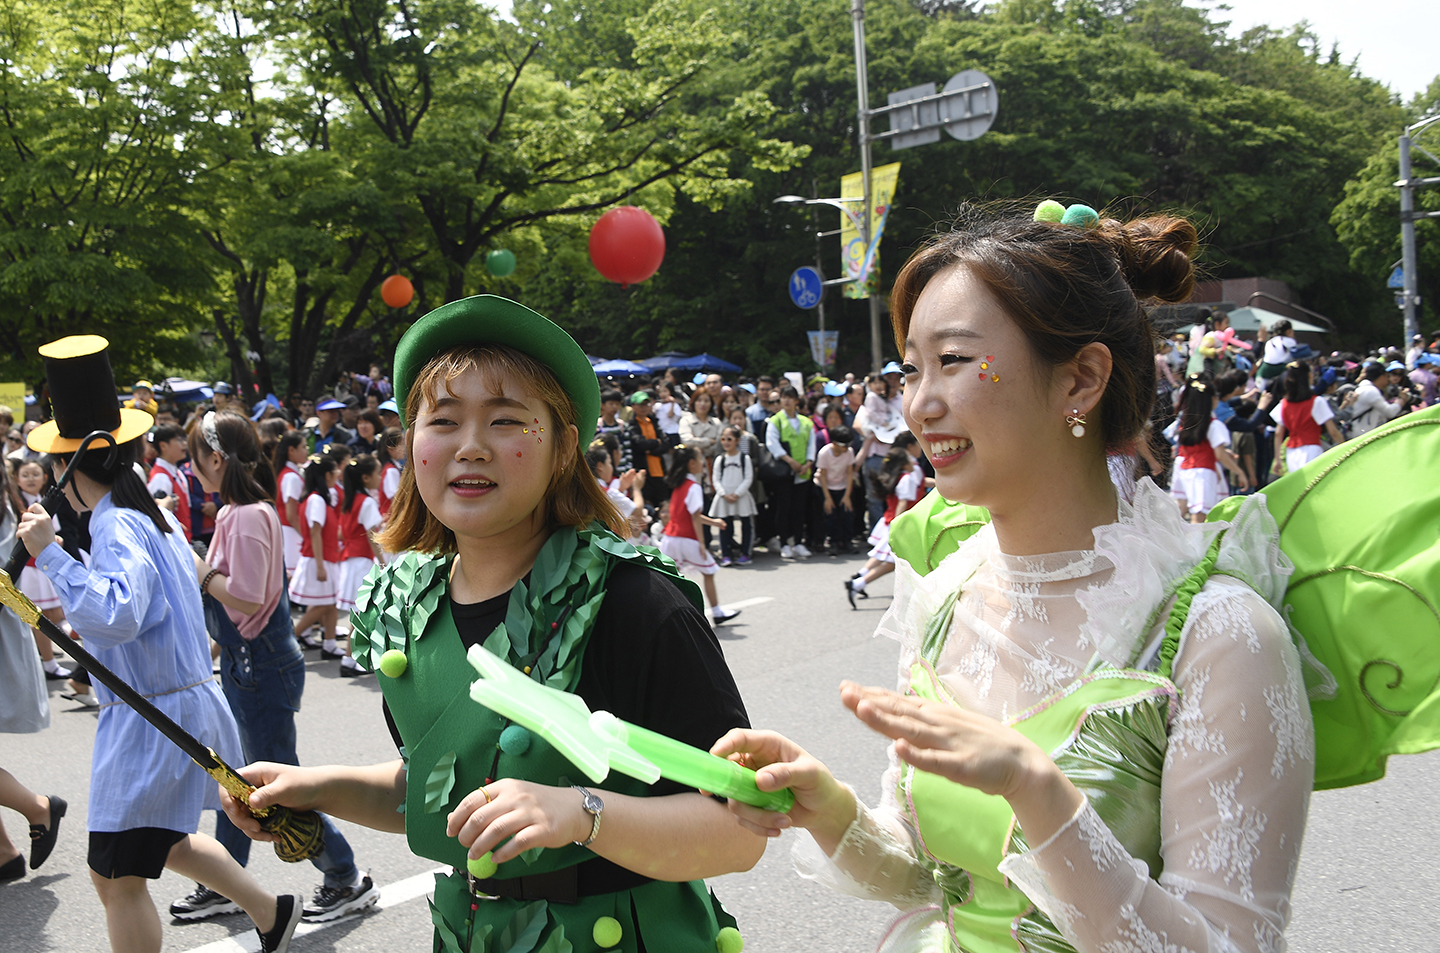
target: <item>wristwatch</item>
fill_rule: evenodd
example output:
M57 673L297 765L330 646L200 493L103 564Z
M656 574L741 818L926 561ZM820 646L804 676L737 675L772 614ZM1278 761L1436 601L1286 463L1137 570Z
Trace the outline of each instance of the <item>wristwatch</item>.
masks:
M584 787L577 785L572 785L573 789L581 793L582 797L582 808L593 817L592 828L588 838L583 841L573 841L577 846L588 847L597 837L600 829L602 812L604 808L603 800Z

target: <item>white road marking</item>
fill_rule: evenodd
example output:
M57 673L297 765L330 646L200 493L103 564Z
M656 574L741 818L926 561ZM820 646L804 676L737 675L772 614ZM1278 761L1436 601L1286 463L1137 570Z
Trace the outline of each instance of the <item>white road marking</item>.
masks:
M775 597L765 597L761 596L732 602L723 603L723 607L727 609L736 610L758 605L771 601Z
M449 867L440 867L381 887L379 900L372 909L376 911L408 902L430 893L434 885L434 873L448 873ZM212 942L192 949L186 953L259 953L259 938L252 930L241 935ZM331 921L313 924L301 923L295 931L294 937L305 936L351 920L352 916L344 916Z

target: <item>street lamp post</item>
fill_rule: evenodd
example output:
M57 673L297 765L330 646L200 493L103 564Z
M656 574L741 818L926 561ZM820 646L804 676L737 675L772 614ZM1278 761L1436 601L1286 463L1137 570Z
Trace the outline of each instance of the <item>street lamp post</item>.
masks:
M857 216L846 204L864 202L864 198L808 198L798 195L786 194L772 200L772 204L817 206L822 205L836 207L859 232L864 235L864 226L860 223L865 216ZM852 279L843 276L835 279L823 280L824 270L821 253L821 239L840 233L840 229L827 231L817 229L815 236L817 244L816 267L822 277L822 287L847 283ZM878 353L878 324L872 320L872 355ZM823 333L825 329L823 295L819 307L819 330Z
M1416 244L1414 225L1415 219L1440 217L1440 212L1415 212L1413 195L1414 187L1440 184L1440 177L1412 179L1411 152L1413 138L1425 128L1440 121L1440 115L1409 125L1399 139L1399 164L1400 180L1394 184L1400 188L1400 211L1402 234L1403 301L1404 319L1404 340L1406 347L1419 331L1418 316L1419 301ZM1430 155L1423 147L1416 147Z
M854 37L858 109L858 135L861 154L862 174L862 213L856 223L862 248L868 249L870 244L869 224L872 210L872 168L871 141L869 128L870 114L868 99L868 78L864 22L864 0L852 0L851 7ZM869 296L872 370L878 373L882 366L881 356L880 303L879 295L872 292Z

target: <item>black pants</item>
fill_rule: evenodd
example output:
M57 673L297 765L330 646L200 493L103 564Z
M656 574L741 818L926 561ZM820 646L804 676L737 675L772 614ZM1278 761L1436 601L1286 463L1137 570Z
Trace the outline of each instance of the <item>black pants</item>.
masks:
M842 502L846 490L835 490L827 488L824 491L833 505L831 513L825 514L825 527L830 546L835 549L851 550L852 546L853 530L853 512L844 508Z
M775 515L775 532L783 544L805 542L808 495L811 487L811 483L796 483L792 480L783 480L767 484L767 492L771 492Z

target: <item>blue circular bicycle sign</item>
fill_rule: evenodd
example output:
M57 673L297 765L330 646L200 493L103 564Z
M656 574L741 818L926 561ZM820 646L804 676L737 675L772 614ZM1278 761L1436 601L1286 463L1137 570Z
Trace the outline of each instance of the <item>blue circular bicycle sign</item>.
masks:
M820 302L823 290L823 278L817 269L811 266L802 266L794 271L790 277L788 287L790 298L795 305L803 309L815 308Z

